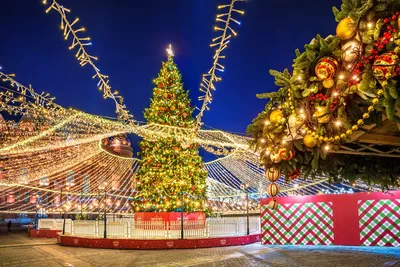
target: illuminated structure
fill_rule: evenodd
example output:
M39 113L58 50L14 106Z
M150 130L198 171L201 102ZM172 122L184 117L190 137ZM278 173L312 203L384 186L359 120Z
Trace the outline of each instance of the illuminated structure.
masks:
M0 118L0 213L35 213L58 214L65 212L72 214L91 214L96 217L107 207L106 213L123 214L132 212L130 202L137 194L136 188L141 181L137 177L140 159L134 158L131 144L123 136L127 133L154 141L161 138L174 136L180 143L196 143L208 152L220 157L203 165L208 174L207 187L208 205L218 210L243 210L245 206L243 199L245 193L240 189L242 184L249 184L246 190L249 194L251 206L257 209L256 200L261 196L265 196L269 184L265 176L265 170L259 164L259 154L249 147L250 138L222 131L201 129L201 120L211 101L215 83L222 79L216 74L225 70L219 60L226 58L222 53L236 34L231 23L241 24L232 16L244 13L235 7L241 0L231 0L230 4L219 7L224 12L217 16L217 22L223 25L215 28L220 35L213 39L211 47L216 48L211 69L202 78L201 91L205 94L199 98L202 102L194 127L188 128L164 125L155 123L141 124L133 119L123 103L123 99L116 91L112 92L108 76L103 74L95 64L96 58L87 53L87 47L91 45L89 37L79 37L86 29L74 27L79 20L70 23L65 15L70 11L53 0L47 11L55 10L61 15L61 26L65 39L73 39L70 48L75 50L77 59L82 66L90 65L96 74L92 77L98 81L98 88L103 94L103 98L111 98L115 102L118 120L96 116L57 105L52 97L44 93L40 94L16 81L13 76L0 72L0 80L4 86L0 87L0 100L2 111L12 119ZM281 195L292 195L315 194L331 188L326 177L319 177L312 181L299 179L292 183L277 181ZM374 188L361 183L347 186L359 190L370 190Z

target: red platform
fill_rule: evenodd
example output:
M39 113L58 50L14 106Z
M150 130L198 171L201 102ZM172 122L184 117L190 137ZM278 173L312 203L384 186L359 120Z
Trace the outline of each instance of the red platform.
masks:
M57 238L57 242L65 246L93 248L118 249L139 249L143 250L160 249L187 249L202 248L219 247L243 245L259 242L261 241L261 235L259 234L246 236L213 238L197 239L182 239L149 240L127 239L114 239L92 238L88 238L72 236L64 236L59 234Z
M43 230L29 229L29 237L38 238L57 238L57 234L63 231L59 230Z

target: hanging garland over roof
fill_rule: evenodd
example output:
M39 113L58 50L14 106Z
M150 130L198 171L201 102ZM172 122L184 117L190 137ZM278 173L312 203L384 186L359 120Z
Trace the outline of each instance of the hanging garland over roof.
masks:
M260 99L270 99L265 108L248 127L247 131L253 138L253 145L260 153L260 161L268 169L272 167L280 170L287 180L295 179L300 175L307 177L325 175L336 181L361 179L370 184L380 184L384 190L397 185L400 169L397 159L366 156L346 156L328 153L339 149L340 145L354 141L354 133L360 130L363 126L376 124L378 128L385 119L400 124L400 118L397 111L400 107L399 88L400 69L398 56L400 52L400 2L393 0L384 1L364 0L344 0L340 10L334 7L333 12L338 23L335 36L324 38L319 35L306 45L303 53L297 50L293 65L293 73L286 69L282 72L271 70L270 74L275 77L275 84L281 88L276 92L257 95Z

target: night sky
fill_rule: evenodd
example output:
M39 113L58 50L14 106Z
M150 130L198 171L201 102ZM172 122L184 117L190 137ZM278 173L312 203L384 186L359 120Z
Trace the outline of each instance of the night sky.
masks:
M176 62L182 73L185 89L189 89L193 104L200 106L198 89L201 76L211 67L213 51L209 46L211 39L217 36L213 29L218 4L229 3L229 0L112 0L59 0L59 3L72 10L70 21L79 16L78 26L86 27L86 34L92 38L93 45L87 49L89 53L99 57L97 64L102 73L110 75L111 86L119 91L136 120L143 120L143 109L149 106L153 87L152 80L156 77L161 66L161 62L166 60L165 48L171 43L174 49ZM204 121L207 126L238 133L244 133L247 126L264 107L267 101L257 99L255 94L277 90L269 73L269 69L282 70L291 66L296 47L301 49L318 33L324 36L335 33L336 24L332 11L332 5L339 7L341 1L304 0L300 1L279 0L275 1L261 0L251 0L239 4L247 13L243 16L235 16L242 22L242 26L235 26L239 33L225 52L227 56L223 63L227 69L222 75L223 81L218 84L210 110L204 115ZM1 27L0 56L0 64L3 72L17 74L16 80L26 85L31 84L37 92L45 91L56 97L56 102L66 107L73 107L94 114L115 116L113 100L103 100L102 95L96 88L96 82L91 79L93 71L89 66L81 67L68 47L71 42L65 42L59 27L60 16L54 11L45 15L45 9L40 0L0 0L0 23Z

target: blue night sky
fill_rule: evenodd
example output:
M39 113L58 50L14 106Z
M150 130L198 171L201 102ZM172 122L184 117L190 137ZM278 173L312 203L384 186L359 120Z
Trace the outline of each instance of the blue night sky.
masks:
M231 0L148 0L144 1L130 0L59 0L59 3L72 10L70 21L79 16L78 26L87 28L86 34L92 38L93 45L88 48L89 53L99 57L97 64L103 73L110 76L111 86L124 96L126 105L137 120L143 120L143 109L148 107L153 88L152 79L156 77L162 61L166 60L165 49L170 42L174 46L175 59L182 73L185 89L189 89L193 104L200 105L198 99L200 76L211 68L213 51L209 46L211 39L217 36L213 29L218 4L227 3ZM218 84L210 110L205 114L204 121L206 125L231 132L244 133L247 126L258 113L263 109L266 102L255 97L257 93L277 90L268 72L270 68L280 70L291 66L295 48L301 48L318 33L324 36L335 33L336 24L331 9L333 5L339 7L341 1L324 1L316 0L288 1L250 0L246 3L238 3L247 13L243 16L237 16L243 25L234 27L240 32L225 52L227 56L223 63L227 69L222 75L223 81ZM5 73L16 73L18 81L26 85L31 84L37 92L45 91L56 97L56 102L66 107L70 106L90 113L115 116L113 100L103 100L102 95L96 88L96 82L92 80L93 70L88 67L80 67L72 52L67 49L70 43L65 42L59 29L59 16L55 11L45 15L45 9L40 0L17 0L7 1L1 0L0 19L2 38L0 45L0 65Z

